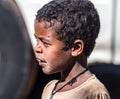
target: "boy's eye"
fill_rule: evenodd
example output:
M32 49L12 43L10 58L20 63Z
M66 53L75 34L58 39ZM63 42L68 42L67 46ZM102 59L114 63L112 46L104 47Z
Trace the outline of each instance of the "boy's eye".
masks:
M44 44L45 47L48 47L50 45Z
M34 36L36 40L42 42L40 43L44 45L42 46L49 47L47 46L51 45L48 40L46 40L42 38L38 37L35 35Z
M42 42L46 48L47 47L51 44L45 43L47 42Z

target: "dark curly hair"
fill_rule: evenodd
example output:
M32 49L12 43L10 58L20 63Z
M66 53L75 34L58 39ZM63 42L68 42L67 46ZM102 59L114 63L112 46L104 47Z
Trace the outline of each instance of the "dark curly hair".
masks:
M41 21L43 20L49 22L51 25L55 30L58 35L58 39L66 43L64 44L66 45L64 49L67 50L72 47L73 44L76 39L81 39L84 43L84 50L83 50L86 56L89 56L91 53L95 45L95 41L98 35L100 28L100 22L98 13L92 2L88 0L54 0L45 5L39 10L38 11L36 16L36 20ZM55 24L60 23L60 25L59 26Z

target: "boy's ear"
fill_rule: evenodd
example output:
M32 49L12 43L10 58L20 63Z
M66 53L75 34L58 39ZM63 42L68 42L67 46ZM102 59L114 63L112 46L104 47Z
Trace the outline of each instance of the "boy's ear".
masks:
M83 41L78 39L79 40L75 40L72 48L72 53L71 51L72 56L76 56L80 55L83 51L84 47L84 45Z

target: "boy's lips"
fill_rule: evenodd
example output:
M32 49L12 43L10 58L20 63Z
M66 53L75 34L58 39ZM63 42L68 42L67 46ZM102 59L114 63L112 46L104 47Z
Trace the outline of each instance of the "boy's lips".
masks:
M40 66L43 66L41 65L46 64L46 61L42 60L37 58L37 60Z

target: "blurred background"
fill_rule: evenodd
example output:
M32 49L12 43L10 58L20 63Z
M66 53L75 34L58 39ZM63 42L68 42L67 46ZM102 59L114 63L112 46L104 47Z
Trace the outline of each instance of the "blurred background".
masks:
M35 54L33 50L34 45L35 46L36 42L34 36L34 22L35 16L38 10L46 3L50 1L51 0L0 0L0 99L40 99L43 89L46 83L47 83L52 79L57 79L59 78L59 74L49 75L50 76L43 74L43 73L35 58ZM118 99L120 96L119 92L120 88L120 26L120 0L91 0L95 5L97 9L100 16L101 26L101 28L99 36L97 40L95 48L89 58L88 57L91 72L93 72L107 88L110 94L111 98L112 99Z
M96 62L109 63L120 64L120 38L119 40L120 34L120 27L119 29L120 23L120 10L119 12L120 6L120 1L118 0L91 0L95 5L100 15L101 24L101 28L99 37L98 37L95 49L89 58L89 63ZM44 4L50 1L51 0L16 0L17 3L21 11L28 29L30 38L33 46L35 45L34 35L34 25L33 27L35 17L37 10L41 8Z

